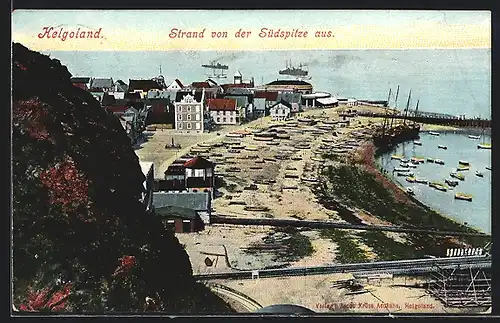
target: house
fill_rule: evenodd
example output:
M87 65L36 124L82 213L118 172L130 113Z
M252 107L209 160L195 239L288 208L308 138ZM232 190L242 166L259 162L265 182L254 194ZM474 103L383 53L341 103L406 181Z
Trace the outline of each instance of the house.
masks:
M145 180L143 183L144 191L141 197L141 203L143 203L147 212L153 211L153 196L154 174L154 166L153 162L139 162L143 175L145 176Z
M194 210L188 208L173 206L167 206L155 209L155 213L159 216L163 217L163 221L162 221L167 228L171 228L175 233L186 233L202 231L204 228L204 224L198 213Z
M156 99L148 99L147 103L151 105L151 110L146 120L146 124L171 124L171 125L175 124L175 116L174 107L172 103L169 98L158 98L160 99L154 98Z
M113 91L114 85L113 79L111 78L95 78L91 80L90 91L93 92L106 92Z
M202 82L192 82L192 83L188 88L192 90L198 90L196 91L204 90L205 92L205 99L211 99L216 98L218 94L222 93L222 89L217 85L217 83L210 79L207 80Z
M215 164L202 157L195 157L188 160L177 161L168 167L164 174L165 178L164 182L160 184L160 190L175 192L189 191L194 192L210 192L212 199L215 185Z
M303 94L309 94L313 92L313 88L311 84L302 80L277 80L272 82L265 85L266 91L284 91L299 92Z
M175 110L175 128L178 132L191 133L189 132L200 133L204 132L204 118L205 114L204 107L204 102L205 98L204 94L204 90L198 91L194 90L190 92L182 91L177 92L174 104Z
M184 163L185 171L186 188L188 191L195 192L201 191L206 192L211 192L211 198L213 198L215 183L215 173L214 175L215 164L202 157L196 157Z
M238 109L236 103L237 103L235 99L221 98L223 99L209 99L207 103L210 114L216 125L233 125L240 124L241 121Z
M153 192L153 203L155 210L169 206L186 208L187 209L194 210L203 222L205 224L210 224L211 210L211 198L209 192L184 192L180 193L159 191L161 192Z
M81 88L85 90L89 90L90 88L91 82L91 78L89 77L71 77L70 81L71 81L74 86Z
M254 110L254 118L263 117L269 115L269 108L273 105L278 101L278 92L256 91L253 98Z
M161 90L163 88L162 87L157 81L153 80L137 80L129 79L129 82L128 91L132 93L139 93L141 98L145 98L148 92L149 91L153 89Z
M281 101L282 100L287 102L291 104L291 112L293 113L297 113L301 111L302 111L302 93L298 92L285 91L283 92L279 92L278 96L277 101Z
M166 90L171 91L175 91L173 92L180 90L184 88L184 86L180 80L179 79L175 79L171 84L167 86Z
M125 93L129 92L128 91L128 85L126 84L121 80L117 80L113 85L113 89L110 91L108 91L108 94L113 96L116 99L124 99L125 97Z
M270 114L273 121L281 121L288 120L291 116L291 104L285 101L281 100L273 105L270 109Z

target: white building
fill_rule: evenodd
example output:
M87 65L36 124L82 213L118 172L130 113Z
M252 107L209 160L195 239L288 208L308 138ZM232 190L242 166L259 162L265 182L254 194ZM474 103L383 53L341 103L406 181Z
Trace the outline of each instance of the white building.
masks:
M240 112L237 106L237 103L235 99L229 99L226 98L222 99L208 99L208 109L213 120L215 124L232 125L241 124L241 117Z
M205 91L196 91L194 90L190 92L180 91L176 92L176 98L174 103L175 111L175 128L178 132L189 133L202 133L204 130L204 109Z
M285 101L280 101L273 105L270 109L270 114L273 121L281 121L288 120L291 116L291 104Z
M175 79L171 84L167 86L166 90L171 91L176 91L180 90L184 88L184 86L180 80L179 79Z

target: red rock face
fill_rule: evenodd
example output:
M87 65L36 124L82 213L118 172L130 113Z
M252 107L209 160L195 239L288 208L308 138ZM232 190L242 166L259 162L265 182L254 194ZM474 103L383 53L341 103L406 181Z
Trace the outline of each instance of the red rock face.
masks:
M21 311L64 311L69 312L104 311L144 311L146 295L155 295L159 309L185 312L210 311L227 312L228 306L193 280L189 258L173 234L164 229L160 218L146 213L139 199L142 192L144 177L128 137L115 116L108 114L88 92L72 85L69 71L56 60L29 50L19 44L13 44L12 162L13 170L13 251L14 305Z

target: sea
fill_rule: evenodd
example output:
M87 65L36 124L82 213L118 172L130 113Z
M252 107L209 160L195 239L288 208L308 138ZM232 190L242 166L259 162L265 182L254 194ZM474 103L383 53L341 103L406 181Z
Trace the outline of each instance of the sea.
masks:
M491 49L484 48L468 49L450 49L345 50L213 51L208 50L188 51L60 51L41 52L61 61L74 76L111 77L115 80L146 79L162 75L168 84L177 78L186 85L196 81L203 81L213 75L213 71L200 66L211 62L218 62L229 66L225 79L214 79L220 84L233 82L233 75L239 71L245 80L253 79L255 84L259 85L286 78L277 72L285 68L288 62L295 66L302 64L312 79L304 79L313 85L314 91L328 92L335 96L368 100L387 100L391 89L390 106L401 110L407 106L414 110L418 100L419 111L437 112L453 115L464 115L468 117L491 118ZM466 179L455 189L446 193L418 184L412 184L419 200L458 221L465 222L485 232L491 232L491 173L484 168L491 165L491 150L477 150L477 140L468 139L468 132L444 133L437 137L421 133L422 146L414 146L411 142L397 147L396 152L443 159L446 165L421 164L415 173L430 180L444 180L458 164L458 160L465 159L471 163L471 170L465 173ZM473 202L454 200L454 190L474 195ZM389 169L396 163L387 160L391 154L387 154L378 161ZM480 178L474 175L475 170L484 171L484 177ZM440 144L448 146L447 150L437 149ZM411 99L407 101L411 90Z

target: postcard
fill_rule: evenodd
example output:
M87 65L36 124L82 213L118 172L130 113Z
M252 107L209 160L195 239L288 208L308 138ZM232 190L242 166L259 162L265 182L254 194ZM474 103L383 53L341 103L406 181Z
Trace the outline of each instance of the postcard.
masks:
M293 10L15 10L12 14L12 165L13 169L12 256L12 314L19 315L45 313L63 315L220 315L301 314L358 315L491 314L491 166L491 15L490 11Z

